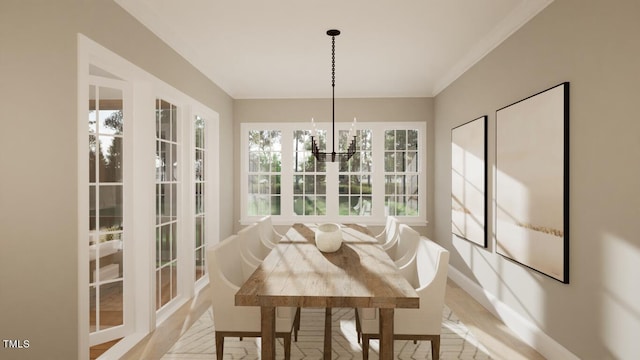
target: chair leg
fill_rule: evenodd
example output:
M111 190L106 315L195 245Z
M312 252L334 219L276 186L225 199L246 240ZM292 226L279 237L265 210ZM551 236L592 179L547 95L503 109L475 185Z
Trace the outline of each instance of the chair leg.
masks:
M285 354L284 359L286 360L290 360L291 348L291 334L289 333L285 335L284 336L284 350Z
M302 308L298 307L295 314L294 323L294 341L297 342L298 340L298 333L300 328L301 316L301 309Z
M431 339L432 355L433 360L439 360L440 344L440 335L438 335Z
M361 331L362 333L361 327L358 310L357 308L354 308L355 313L355 317L357 336L357 342L360 343L361 341Z
M368 360L369 350L369 336L364 334L362 334L362 342L363 356L363 360Z
M217 360L223 360L224 339L223 335L217 332L215 333L216 349L216 356Z

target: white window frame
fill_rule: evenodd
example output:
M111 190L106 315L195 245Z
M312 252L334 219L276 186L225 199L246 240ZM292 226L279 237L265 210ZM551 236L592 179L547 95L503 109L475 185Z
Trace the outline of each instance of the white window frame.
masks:
M273 196L271 194L271 182L272 176L281 176L281 171L273 171L276 170L270 167L268 171L263 171L261 168L257 171L250 171L249 162L247 162L247 184L246 182L247 189L246 193L248 197L256 195L256 192L250 192L250 188L248 182L249 176L266 176L268 180L268 186L269 192L262 193L258 190L257 195L263 195L268 194L269 200L269 209L272 205ZM277 146L275 146L269 150L269 157L272 158L274 154L283 153L277 150ZM258 214L252 217L259 218L269 214ZM251 152L247 150L247 159L250 159ZM282 132L278 131L280 134L280 140L282 140ZM280 155L281 162L283 162L282 155ZM249 209L247 206L246 210L248 214Z
M135 260L133 256L133 229L128 226L132 221L133 171L133 157L132 152L133 146L130 134L133 130L133 116L131 107L132 99L131 84L125 81L89 75L88 79L89 83L97 88L112 88L122 90L123 114L124 119L123 126L123 133L117 137L122 138L123 164L123 177L120 183L101 183L96 177L96 185L122 185L123 209L122 252L123 312L123 324L93 332L89 336L90 345L98 344L128 335L134 330L133 322L134 300L125 298L134 292L133 271L133 264ZM84 115L85 132L89 136L87 125L87 111ZM83 182L89 184L87 179L88 171L86 171ZM88 149L88 145L84 150L83 159ZM80 90L89 91L89 86ZM95 134L97 143L100 135ZM82 143L87 144L87 136ZM96 192L101 187L96 186ZM98 228L96 234L101 234ZM81 165L86 166L88 161ZM84 240L89 239L89 234ZM83 230L87 231L88 227Z
M338 191L338 197L347 197L349 204L351 204L351 199L354 197L358 197L364 201L365 196L371 198L368 209L366 209L366 203L362 202L356 205L360 208L356 209L353 207L349 207L359 212L368 211L368 214L361 214L357 216L368 217L372 216L373 200L373 190L376 190L378 186L385 186L382 184L380 185L372 184L371 194L362 194L362 190L358 195L351 192L351 176L357 176L359 177L368 176L375 180L379 180L374 177L373 155L372 157L372 167L370 171L362 172L358 172L351 169L354 165L352 160L348 161L351 163L345 171L338 171L338 183L340 183L340 176L346 176L349 190L348 192L343 194ZM363 139L357 138L356 155L362 157L364 153L369 153L373 154L373 137L369 148L362 148ZM361 129L355 131L360 134L366 130L372 132L372 129L359 128ZM362 220L358 221L362 223Z
M178 295L155 313L155 323L160 324L183 305L198 291L208 284L208 275L195 282L195 254L194 250L195 224L195 199L193 195L195 188L193 177L195 157L193 150L195 141L193 137L194 130L193 117L197 114L209 121L209 127L205 135L206 139L211 146L207 169L210 175L210 179L207 183L205 205L210 211L207 216L213 218L206 226L206 231L211 234L218 230L220 213L219 200L219 166L219 116L216 112L169 85L156 79L158 83L154 87L153 98L165 100L177 106L179 122L178 137L178 157L183 166L179 167L179 192L182 196L182 201L178 210L178 215L180 222L179 232L178 271L179 276ZM153 254L152 260L155 265L155 231L153 235L154 241L151 250ZM207 236L207 245L217 240L218 236ZM155 125L152 132L155 140ZM155 285L155 272L152 281ZM155 158L155 143L153 153ZM155 296L153 300L155 310ZM155 180L155 171L152 176Z
M303 170L297 172L295 168L292 168L293 179L298 176L302 176L302 186L301 193L295 193L295 188L291 188L294 193L292 201L293 211L295 216L306 217L315 215L295 214L295 198L300 198L303 202L302 206L305 208L304 202L305 202L307 196L313 196L316 202L315 205L317 205L317 200L320 196L325 199L325 213L327 210L326 203L327 193L326 189L327 183L326 179L327 173L326 166L323 172L319 170L320 163L316 161L315 164L315 169L312 171ZM317 180L319 176L325 176L325 193L318 193L318 182ZM313 178L313 191L307 192L306 178L310 176ZM311 156L310 150L307 150L306 144L304 144L303 149L298 149L297 153L306 155L307 156ZM296 155L295 147L294 149L290 149L292 152L292 162ZM326 133L321 136L318 131L316 139L320 139L324 136L326 140ZM310 136L314 134L310 131L304 135ZM296 181L292 180L292 187L295 182ZM293 136L292 141L295 141L295 136ZM293 131L295 134L296 130Z
M372 155L373 159L372 172L372 207L370 216L338 216L338 163L327 162L327 214L323 216L295 216L293 209L293 130L311 130L311 122L281 123L240 123L240 160L241 224L248 225L258 220L261 216L247 216L248 192L248 132L254 130L280 130L282 134L281 200L281 215L273 215L272 220L275 224L284 225L290 225L297 222L338 222L342 223L355 222L364 224L381 225L385 223L384 198L384 136L385 130L418 130L418 163L419 199L417 216L402 216L402 221L411 225L422 226L427 225L427 143L426 122L358 122L357 129L370 129L372 133ZM327 144L331 146L331 123L316 123L317 130L326 130L328 135ZM346 131L350 130L351 123L336 123L336 135L341 130ZM336 143L336 151L341 147Z
M175 180L169 179L168 184L176 184L176 191L175 198L178 204L174 204L176 213L176 219L170 222L173 226L177 226L177 239L172 239L172 242L176 242L177 257L169 262L176 262L176 277L178 282L175 297L171 297L167 303L158 308L156 300L157 318L162 319L173 311L174 304L180 303L184 300L189 289L184 283L185 279L185 273L189 265L184 263L189 257L184 255L185 247L185 238L189 233L187 227L190 222L186 215L191 196L187 194L185 189L188 188L185 177L188 176L187 169L191 167L184 161L185 157L185 129L190 124L185 124L186 112L183 105L177 97L173 97L169 90L161 91L165 96L156 96L156 100L154 103L156 111L158 101L164 101L176 107L176 116L171 120L176 122L175 128L177 132L175 139L163 140L167 145L176 145L176 159L171 160L177 163ZM156 261L157 249L154 252L154 283L159 269L167 266L165 265L158 268ZM157 241L157 236L156 232L162 224L154 223L154 240L154 246ZM160 141L156 136L157 129L155 125L153 128L148 130L153 132L156 142ZM157 197L157 190L158 180L154 180L154 187ZM157 296L160 290L155 286L154 292ZM154 179L156 176L156 171L154 168ZM158 201L156 197L154 204ZM173 164L168 164L168 166L173 166ZM171 286L168 291L171 292ZM155 154L156 147L154 146Z
M195 150L194 127L193 120L196 116L200 116L205 122L205 137L204 141L206 146L205 175L206 175L204 205L206 215L205 226L205 248L210 245L219 242L219 237L216 232L219 231L220 210L219 191L219 141L219 114L205 106L198 103L191 103L187 108L187 112L190 125L188 139L184 145L188 147L190 156L188 162L191 165L189 171L189 188L188 192L192 199L195 192L195 183L193 180L195 161ZM190 283L194 284L192 292L196 293L206 286L209 282L207 269L205 269L205 275L199 279L195 280L195 272L191 270L192 276ZM192 201L188 217L192 220L189 224L192 233L188 234L194 247L195 231L195 200ZM195 267L195 252L191 251L192 258L187 260Z
M397 165L398 155L403 153L403 161L408 153L416 151L419 161L421 156L420 151L420 146L419 142L416 150L404 149L395 149L396 143L394 141L394 148L390 149L384 148L385 158L387 153L391 153L394 154L393 158L395 159L394 163L394 167L392 171L387 171L386 164L383 170L385 177L385 186L386 184L386 177L391 176L395 177L400 176L408 177L417 176L420 181L421 173L418 171L406 169L403 171L397 171ZM388 195L392 197L394 195L404 197L406 202L407 192L398 193L396 188L393 193ZM407 216L394 213L385 208L385 214L403 218L407 218ZM414 129L388 129L387 131L395 130L395 136L397 136L397 132L399 131L416 130ZM418 205L420 205L420 197L422 196L420 191L418 191ZM387 196L386 185L384 191L385 199ZM407 145L409 139L405 138ZM394 185L398 186L395 182Z

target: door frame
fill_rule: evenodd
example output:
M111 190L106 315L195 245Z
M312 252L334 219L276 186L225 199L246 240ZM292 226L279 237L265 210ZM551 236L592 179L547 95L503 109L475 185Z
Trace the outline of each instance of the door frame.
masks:
M89 282L88 219L89 203L88 176L88 142L87 121L89 94L90 69L94 66L107 72L127 83L130 88L130 103L131 129L127 136L134 140L127 152L133 157L129 176L131 194L124 199L125 209L130 208L125 216L129 229L128 239L135 239L127 256L133 258L125 263L125 271L134 271L128 274L132 284L131 295L131 327L127 329L127 335L107 352L109 357L118 358L124 354L154 329L175 310L194 296L195 292L208 284L208 277L194 284L194 261L182 260L187 269L181 279L183 295L172 307L159 317L155 310L155 187L155 152L148 149L155 149L155 129L155 111L154 101L158 97L168 96L183 108L183 124L188 125L188 135L192 129L190 120L195 112L211 120L207 136L211 142L209 160L211 184L206 188L211 197L207 199L211 222L207 242L217 242L219 231L219 151L219 114L213 110L133 64L82 34L78 34L77 42L78 48L77 105L78 121L77 134L78 171L77 175L78 193L78 347L79 358L88 358L91 341L89 334L89 294L87 286ZM191 184L183 187L186 201L184 209L193 209L194 198L190 194ZM182 254L193 257L194 241L181 241ZM183 215L184 228L191 227L191 211ZM186 176L194 168L192 163L182 174ZM188 231L181 236L193 240ZM182 153L191 153L190 149Z

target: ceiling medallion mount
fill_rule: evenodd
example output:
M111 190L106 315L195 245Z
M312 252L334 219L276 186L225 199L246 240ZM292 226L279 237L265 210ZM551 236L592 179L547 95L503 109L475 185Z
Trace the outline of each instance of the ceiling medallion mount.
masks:
M314 157L321 162L335 162L337 159L346 162L355 154L356 142L355 124L356 120L355 118L348 136L347 139L351 139L346 151L347 152L335 152L335 142L336 138L335 133L335 37L340 35L340 31L336 29L331 29L326 32L326 34L332 37L332 85L332 129L333 133L332 146L332 152L320 152L315 137L316 133L315 128L315 124L312 118L312 126L313 128L311 138L311 150Z
M332 36L336 36L340 35L340 30L335 29L331 29L331 30L326 31L327 35Z

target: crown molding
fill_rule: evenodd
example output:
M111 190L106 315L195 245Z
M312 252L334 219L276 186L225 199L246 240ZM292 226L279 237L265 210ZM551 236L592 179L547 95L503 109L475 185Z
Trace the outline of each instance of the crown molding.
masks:
M530 20L555 0L537 0L535 1L524 1L506 17L485 37L467 52L446 74L436 81L432 93L433 98L450 85L467 71L508 38Z

